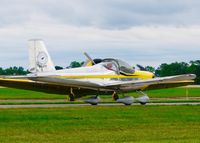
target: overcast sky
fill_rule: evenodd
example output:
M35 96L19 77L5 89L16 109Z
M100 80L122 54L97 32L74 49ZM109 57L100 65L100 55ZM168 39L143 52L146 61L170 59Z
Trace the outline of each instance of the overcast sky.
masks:
M67 66L70 62L75 60L80 61L86 60L82 53L86 51L94 58L103 58L110 57L123 59L133 65L137 64L157 66L163 63L168 63L176 61L183 61L187 62L191 60L196 60L200 58L200 1L196 0L0 0L0 67L19 66L28 67L28 40L35 38L44 40L55 65Z

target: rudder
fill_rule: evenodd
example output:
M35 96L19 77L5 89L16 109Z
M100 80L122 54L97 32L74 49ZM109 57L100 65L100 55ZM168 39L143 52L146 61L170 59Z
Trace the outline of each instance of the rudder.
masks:
M29 71L32 73L40 72L55 71L55 68L50 56L47 50L43 40L35 39L31 40L29 40Z

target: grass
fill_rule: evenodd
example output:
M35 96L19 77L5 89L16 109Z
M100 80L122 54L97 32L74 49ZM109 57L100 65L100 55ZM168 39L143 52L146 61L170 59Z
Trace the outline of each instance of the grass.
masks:
M110 107L91 106L87 107L77 107L55 108L40 108L30 109L26 108L22 109L0 109L0 143L25 143L29 142L34 143L42 142L49 143L63 142L76 143L80 142L84 143L107 142L125 142L148 143L161 142L166 143L171 142L200 142L200 115L199 117L200 110L200 106L124 106Z
M159 98L169 98L173 97L171 98L178 97L200 97L200 88L171 88L167 89L153 90L152 90L144 92L146 93L150 96L148 97Z
M151 98L169 98L184 97L200 97L200 88L170 88L168 89L164 89L154 90L144 91L145 95L146 94ZM131 95L135 97L137 97L141 95L141 94L134 92L131 93L126 95Z
M65 99L68 97L61 95L55 94L51 94L40 92L33 91L27 90L18 89L10 88L0 88L0 99Z
M37 92L33 91L25 90L10 88L0 88L0 99L66 99L69 97L67 96L55 94L50 94L41 92ZM188 87L187 92L185 88L172 88L170 89L155 90L145 91L145 93L151 98L171 98L182 97L186 98L191 97L200 97L200 88L189 88ZM133 93L128 93L124 95L131 95L135 97L142 95L135 92L131 92ZM99 96L103 99L105 99L107 98L111 101L109 98L111 98L111 95L103 95ZM91 97L89 96L85 97L82 98L84 98Z
M149 104L150 103L184 103L188 102L186 103L196 102L200 102L200 100L198 100L192 99L194 100L187 99L189 100L185 99L186 100L182 99L175 100L171 100L165 99L167 100L150 100ZM148 103L147 102L147 104L148 104Z

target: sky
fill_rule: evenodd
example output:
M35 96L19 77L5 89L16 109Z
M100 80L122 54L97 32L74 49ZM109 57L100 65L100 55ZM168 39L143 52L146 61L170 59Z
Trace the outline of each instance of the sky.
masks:
M198 60L200 56L200 1L196 0L72 0L0 0L0 67L21 66L28 68L28 39L43 39L53 60L55 65L59 65L65 67L69 65L71 61L83 61L86 59L83 54L86 50L92 58L118 58L128 62L131 65L140 64L145 66L150 65L156 67L163 63L179 62L183 61L188 62L192 60Z

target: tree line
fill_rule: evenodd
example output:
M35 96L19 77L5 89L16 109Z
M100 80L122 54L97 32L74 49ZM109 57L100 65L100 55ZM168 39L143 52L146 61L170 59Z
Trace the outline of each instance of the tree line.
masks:
M197 61L190 61L189 63L183 62L174 62L169 64L165 63L161 64L158 68L155 68L151 66L147 66L144 68L148 71L151 71L152 72L158 77L170 76L182 74L196 74L197 78L195 79L195 83L198 84L200 84L200 60L195 60Z
M16 66L7 68L4 69L0 67L0 75L24 75L29 73L27 69L26 71L23 67L17 67Z
M196 61L191 61L188 63L184 62L180 62L166 63L161 64L160 66L156 68L151 66L147 66L143 68L146 70L152 72L158 77L170 76L182 74L196 74L197 76L196 80L195 78L195 83L198 84L200 84L200 60L194 60ZM15 67L4 68L6 69L0 68L0 75L24 75L29 73L28 70L27 70L22 67L18 67L14 66ZM69 66L65 67L66 68L72 68L81 67L83 64L83 62L74 61L72 62L71 62ZM64 69L63 67L59 66L55 66L55 67L57 70L62 69Z

